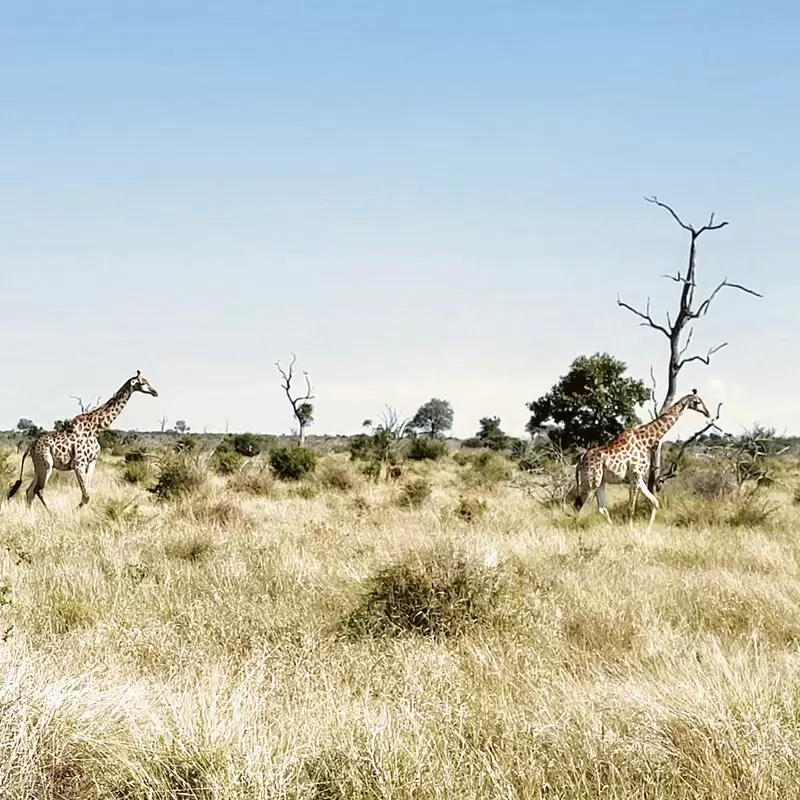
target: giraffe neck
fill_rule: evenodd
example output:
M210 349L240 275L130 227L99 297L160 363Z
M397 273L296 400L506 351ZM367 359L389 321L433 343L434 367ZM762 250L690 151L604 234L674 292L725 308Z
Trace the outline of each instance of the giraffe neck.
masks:
M654 420L640 427L636 430L640 437L650 439L652 444L655 444L662 439L665 435L676 423L685 409L685 397L670 406L660 415Z
M132 392L130 382L126 382L108 401L96 409L88 413L80 416L93 430L103 430L108 428L119 415L124 408L131 396Z

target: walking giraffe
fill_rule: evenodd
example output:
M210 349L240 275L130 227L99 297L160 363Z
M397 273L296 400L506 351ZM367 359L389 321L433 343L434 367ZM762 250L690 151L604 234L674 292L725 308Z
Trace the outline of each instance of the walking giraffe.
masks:
M54 469L61 471L74 470L82 495L79 509L90 501L88 490L91 486L97 457L101 448L97 435L99 431L107 429L122 411L133 393L140 392L156 397L158 393L138 370L136 376L126 381L108 401L92 411L78 415L73 420L69 430L45 433L36 438L29 446L23 455L19 479L13 484L8 493L10 499L21 487L25 460L30 454L34 467L34 478L25 492L29 508L36 495L47 509L42 493Z
M596 496L600 513L611 523L610 515L606 507L605 488L607 483L612 484L629 483L630 490L629 505L629 524L632 528L638 491L641 491L651 504L651 514L647 532L651 529L660 502L647 486L651 452L676 422L686 409L692 409L710 418L710 413L695 390L670 405L660 416L648 423L626 430L609 443L589 449L583 455L576 466L577 495L573 504L579 511L594 492Z

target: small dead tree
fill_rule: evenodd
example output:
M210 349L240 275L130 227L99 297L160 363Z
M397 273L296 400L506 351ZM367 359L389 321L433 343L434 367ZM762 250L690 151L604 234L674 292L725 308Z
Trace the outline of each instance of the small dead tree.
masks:
M298 444L304 447L306 438L306 428L313 422L313 404L308 401L314 399L313 390L307 371L302 371L305 379L306 394L293 396L292 383L295 377L294 368L296 361L296 355L292 353L292 359L287 370L283 369L278 361L274 362L282 380L282 386L292 409L293 414L298 424Z
M674 316L667 311L665 323L657 322L652 316L650 297L646 301L644 310L635 307L617 297L617 304L642 320L640 324L661 333L668 341L667 387L660 407L654 402L654 410L660 415L675 400L680 372L688 363L699 362L709 366L713 355L728 345L726 341L709 348L706 353L690 353L694 330L694 323L706 316L712 303L724 288L735 289L760 298L761 294L741 284L732 282L725 278L699 303L695 302L696 280L696 258L698 239L705 232L720 230L728 225L728 221L716 222L714 212L706 224L698 228L683 221L671 207L654 196L645 200L667 211L676 223L689 234L689 246L688 261L685 272L678 270L675 275L662 276L680 287L677 310ZM651 453L651 465L648 483L651 490L661 488L666 475L673 476L677 470L670 468L662 474L661 465L661 444ZM703 430L698 432L692 440L716 426L717 419L713 419ZM656 395L655 377L651 367L654 401Z
M99 407L102 398L99 396L93 401L86 403L85 404L81 396L70 395L70 398L76 400L80 409L80 413L83 414L87 413Z

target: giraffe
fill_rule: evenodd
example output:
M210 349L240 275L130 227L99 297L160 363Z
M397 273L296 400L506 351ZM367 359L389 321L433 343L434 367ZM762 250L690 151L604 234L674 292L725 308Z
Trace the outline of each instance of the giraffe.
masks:
M97 433L108 428L119 415L134 392L141 392L157 398L158 393L138 370L136 375L125 382L107 402L95 409L75 417L69 430L41 434L29 446L23 455L19 478L8 491L8 498L13 497L21 486L25 460L30 454L34 466L34 477L25 493L29 508L35 495L48 508L42 493L54 469L61 471L74 471L81 491L82 497L79 508L87 504L90 499L88 490L91 486L97 457L101 449Z
M586 450L576 466L577 494L573 505L579 510L592 495L596 494L599 512L611 523L610 515L606 507L605 490L606 484L628 483L630 488L629 505L629 524L632 529L637 497L639 490L651 503L651 514L647 532L651 530L659 504L658 498L646 487L650 463L650 454L686 409L692 409L710 418L710 413L694 388L691 393L677 400L655 419L650 422L625 431L609 443Z

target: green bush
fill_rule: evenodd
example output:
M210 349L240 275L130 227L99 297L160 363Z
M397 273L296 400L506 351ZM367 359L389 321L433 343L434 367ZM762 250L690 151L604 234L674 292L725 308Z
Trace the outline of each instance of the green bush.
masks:
M120 447L122 443L122 437L119 431L107 429L105 429L98 432L97 437L102 450L112 451Z
M211 467L217 473L223 475L228 475L236 473L241 467L243 463L243 458L239 453L234 450L221 450L217 449L211 459Z
M12 454L11 450L4 449L0 449L0 480L5 482L12 479L16 471L10 461Z
M459 634L471 628L491 625L503 585L498 568L472 562L460 554L447 551L432 551L422 554L411 554L379 571L370 581L359 603L345 621L345 628L352 633L375 635L400 635L409 633L440 638Z
M487 502L476 498L461 496L454 512L457 517L466 522L471 522L475 521L483 516L487 509Z
M357 484L357 477L353 472L352 468L345 464L336 462L330 463L322 463L318 476L319 483L323 486L327 488L342 492L348 492L353 490Z
M434 438L414 437L410 442L407 453L407 459L419 461L425 460L439 460L447 454L447 447L444 441Z
M307 448L294 445L290 445L274 449L270 455L270 464L277 477L282 480L299 480L314 471L317 461L317 456L315 452Z
M274 489L274 476L269 466L257 462L246 466L234 474L229 480L228 485L234 491L241 493L264 497L270 496Z
M419 478L409 482L404 486L398 499L398 504L404 507L419 508L430 498L432 491L432 487L430 481L424 478Z
M181 435L175 442L173 446L175 451L179 453L189 453L194 451L197 447L197 439L189 435Z
M494 452L488 451L482 451L473 457L468 467L461 477L466 486L473 488L491 489L501 483L509 481L512 475L512 466L507 458Z
M124 466L122 473L122 478L128 483L137 485L150 483L153 478L153 474L147 462L142 460L138 461L127 462Z
M275 437L269 436L262 436L247 432L229 436L222 440L217 447L215 452L228 451L233 451L243 457L251 458L256 456L273 445L275 441Z
M174 500L196 491L203 485L205 476L197 463L189 458L184 453L164 458L159 466L155 485L149 490L161 500Z

